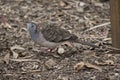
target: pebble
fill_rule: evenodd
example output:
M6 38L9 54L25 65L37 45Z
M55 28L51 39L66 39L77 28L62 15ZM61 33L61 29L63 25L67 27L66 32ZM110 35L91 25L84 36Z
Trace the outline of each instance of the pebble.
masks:
M57 52L60 54L63 54L65 52L64 48L60 47L59 47Z

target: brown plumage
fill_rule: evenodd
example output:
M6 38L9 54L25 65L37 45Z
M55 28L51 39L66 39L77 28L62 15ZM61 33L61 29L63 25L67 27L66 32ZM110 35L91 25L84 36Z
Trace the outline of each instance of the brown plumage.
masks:
M79 38L75 35L73 34L72 34L68 31L66 30L53 25L49 25L51 26L44 27L41 31L45 38L46 39L49 41L59 43L57 42L69 41L73 41Z

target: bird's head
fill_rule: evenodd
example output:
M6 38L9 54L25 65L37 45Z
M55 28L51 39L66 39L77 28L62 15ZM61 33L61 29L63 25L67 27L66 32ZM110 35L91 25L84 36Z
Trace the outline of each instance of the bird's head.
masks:
M36 33L37 31L37 25L35 23L31 22L30 22L28 23L27 24L27 30L31 33Z
M39 33L39 31L37 29L37 25L35 23L31 22L27 23L27 29L30 34L31 38L36 42L38 42L40 38Z

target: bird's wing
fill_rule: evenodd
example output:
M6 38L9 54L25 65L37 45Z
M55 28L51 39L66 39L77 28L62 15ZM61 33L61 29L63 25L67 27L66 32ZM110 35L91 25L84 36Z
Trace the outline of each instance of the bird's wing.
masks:
M51 25L53 26L47 26L40 30L46 40L53 42L58 42L69 41L73 41L77 39L78 37L76 35L72 34L68 31L64 29L60 28L57 26L58 27Z

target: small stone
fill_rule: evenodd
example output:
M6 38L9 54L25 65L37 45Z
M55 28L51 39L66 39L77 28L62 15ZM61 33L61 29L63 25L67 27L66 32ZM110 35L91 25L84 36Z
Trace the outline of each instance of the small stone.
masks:
M45 65L47 69L53 69L56 64L56 63L53 59L49 59L49 60L45 62Z
M76 8L78 12L84 12L84 8L86 7L86 3L82 2L80 2L76 4Z
M63 54L65 52L64 48L60 47L58 49L58 53L61 54Z
M80 2L79 5L79 6L83 7L81 6L85 6L85 3L84 2Z
M113 75L118 76L119 76L119 73L116 73Z

